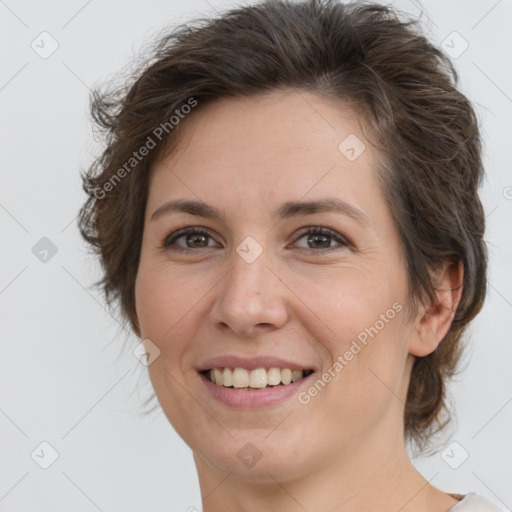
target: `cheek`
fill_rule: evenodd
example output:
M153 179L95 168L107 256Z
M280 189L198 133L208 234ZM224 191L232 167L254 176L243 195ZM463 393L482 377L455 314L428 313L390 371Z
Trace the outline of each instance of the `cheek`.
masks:
M343 268L308 276L302 275L295 277L292 285L294 292L303 302L302 310L310 309L312 322L306 327L311 328L316 339L328 347L331 354L340 354L349 348L352 341L357 339L361 344L374 339L391 338L386 345L387 350L391 349L392 341L402 326L404 293L399 276L394 277L390 273Z
M186 391L187 387L184 376L181 370L190 340L194 338L194 329L200 296L205 293L205 289L199 290L197 285L190 286L190 279L185 278L182 273L175 272L158 264L152 266L141 261L135 292L137 313L141 330L141 337L149 339L159 347L160 355L148 367L150 379L157 398L169 421L182 438L189 442L190 432L200 427L194 424L205 420L191 394ZM189 412L195 410L195 415Z
M326 364L320 377L321 381L303 401L310 399L322 408L328 403L337 406L331 410L343 420L349 412L356 418L378 417L389 404L398 398L394 394L399 394L407 355L405 323L405 282L400 275L392 272L366 273L345 270L313 280L297 279L294 290L299 297L304 297L308 308L315 313L306 315L312 320L305 327L325 353Z
M160 345L180 328L180 324L186 322L186 315L199 300L201 290L195 285L191 286L191 280L184 277L183 273L175 272L160 265L145 265L141 263L136 282L135 294L137 314L141 328L141 336L156 342L161 350L166 347Z

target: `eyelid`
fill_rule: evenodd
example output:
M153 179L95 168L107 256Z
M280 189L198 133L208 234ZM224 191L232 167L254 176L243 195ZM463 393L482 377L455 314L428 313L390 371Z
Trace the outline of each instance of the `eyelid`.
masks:
M325 226L311 225L300 229L294 237L294 241L292 245L307 234L318 234L328 236L336 242L338 246L331 247L320 249L315 249L300 247L298 249L304 251L316 253L326 253L344 248L353 246L352 242L345 236L333 229ZM211 233L209 229L202 226L198 226L184 225L183 227L173 230L170 234L166 235L160 245L163 251L171 250L173 244L179 239L189 234L201 234L215 241L215 237ZM172 249L178 252L189 252L197 249L192 248L185 248L177 247ZM210 249L213 247L205 247L201 249Z
M295 238L295 242L307 234L319 234L329 236L334 240L335 240L342 246L350 246L354 245L349 241L349 239L340 233L333 229L325 226L313 225L315 226L308 226L300 229ZM336 249L336 247L329 247L331 248L324 249L323 252ZM315 252L322 252L322 250L318 250Z
M186 235L191 234L202 234L209 237L213 240L216 240L211 234L209 229L201 226L195 226L185 225L182 227L180 227L174 230L169 234L165 236L161 244L160 245L163 250L168 250L171 245L177 240ZM177 248L178 251L194 250L195 249L187 248L189 249Z

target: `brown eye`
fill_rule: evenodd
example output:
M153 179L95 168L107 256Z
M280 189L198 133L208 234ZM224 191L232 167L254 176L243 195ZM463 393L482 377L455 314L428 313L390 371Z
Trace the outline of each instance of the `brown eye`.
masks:
M199 248L197 249L212 247L209 243L209 239L213 240L207 231L201 228L184 228L173 233L166 238L162 246L165 249L183 251L193 250L195 248ZM177 241L183 239L185 246L176 243Z
M299 239L306 238L307 247L301 247L305 249L318 250L332 250L348 246L349 244L346 239L334 231L327 228L316 227L314 228L310 228L300 235ZM333 240L338 243L339 247L334 247L331 245Z
M164 249L169 250L187 252L196 249L202 249L214 247L208 243L214 240L209 233L203 228L188 227L179 230L173 233L166 238L162 245ZM308 228L300 234L298 240L305 238L307 246L300 248L319 252L325 252L349 246L349 242L342 236L331 229L318 227ZM182 239L185 241L180 244L176 243ZM333 242L338 245L333 247Z

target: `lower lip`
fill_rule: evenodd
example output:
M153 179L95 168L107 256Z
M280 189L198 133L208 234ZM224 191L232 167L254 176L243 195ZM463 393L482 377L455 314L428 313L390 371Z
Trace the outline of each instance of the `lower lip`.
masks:
M287 385L281 385L271 388L266 388L251 390L239 390L215 384L209 380L206 376L201 373L199 375L207 390L219 401L229 406L244 409L262 407L275 404L297 393L299 388L303 386L315 373L313 372L308 376Z

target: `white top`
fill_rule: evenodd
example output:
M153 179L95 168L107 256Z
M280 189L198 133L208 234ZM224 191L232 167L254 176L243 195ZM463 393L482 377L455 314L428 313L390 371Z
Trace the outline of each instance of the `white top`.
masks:
M465 495L463 499L458 503L449 509L447 512L503 512L503 510L497 507L492 503L483 497L473 492Z

